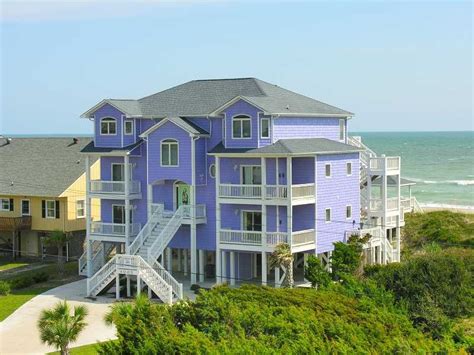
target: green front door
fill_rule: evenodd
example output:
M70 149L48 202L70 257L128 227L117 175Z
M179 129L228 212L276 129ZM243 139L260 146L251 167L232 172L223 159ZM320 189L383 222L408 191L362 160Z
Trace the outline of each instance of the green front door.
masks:
M177 203L176 204L176 208L178 208L182 205L188 205L190 202L190 190L188 185L184 184L179 184L177 185L176 186L176 199Z

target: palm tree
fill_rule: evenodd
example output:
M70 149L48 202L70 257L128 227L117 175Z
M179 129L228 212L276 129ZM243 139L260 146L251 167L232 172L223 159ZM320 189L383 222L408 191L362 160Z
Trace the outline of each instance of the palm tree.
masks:
M86 306L80 306L74 307L74 311L71 316L71 309L65 300L64 302L60 302L52 309L46 309L42 311L38 323L38 327L40 331L40 337L42 342L47 344L50 346L54 346L60 350L61 355L65 355L69 354L69 344L77 339L79 334L87 324L84 320L88 313Z
M290 288L292 288L294 284L293 273L293 257L290 246L286 243L281 243L277 245L276 244L274 252L270 254L270 261L269 259L270 268L278 267L282 267L286 269L285 278L286 279L282 282Z
M64 273L64 263L63 250L70 238L67 234L59 230L56 230L52 232L45 238L45 244L48 245L52 246L57 247L58 251L58 269L60 273Z

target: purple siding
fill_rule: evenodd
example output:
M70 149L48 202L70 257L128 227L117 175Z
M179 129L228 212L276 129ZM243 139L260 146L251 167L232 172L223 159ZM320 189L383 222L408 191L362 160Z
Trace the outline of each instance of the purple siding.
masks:
M122 125L122 121L123 113L112 106L108 104L106 104L94 112L94 143L96 147L122 147ZM102 119L107 117L110 117L116 119L116 135L100 135L100 123Z
M292 231L294 232L309 229L315 229L315 204L309 204L307 205L299 205L293 207L293 216Z
M317 177L317 221L316 225L317 233L317 253L333 250L333 243L337 241L342 241L346 230L352 229L352 220L359 224L360 218L359 156L358 152L353 154L328 155L318 156L316 165ZM331 208L332 219L330 223L325 222L325 208ZM332 175L329 179L325 175L325 164L331 163L331 169ZM346 205L352 205L352 219L346 219ZM352 162L352 175L347 177L346 170L346 162Z
M259 109L242 100L240 100L234 104L230 106L224 111L225 115L225 146L229 148L256 147L258 147L259 133L258 125L259 125L258 119L258 115ZM247 115L251 117L251 138L241 139L232 139L232 118L237 115Z
M200 138L195 141L195 166L196 174L195 172L196 185L204 185L207 183L208 167L206 163L207 161L206 147L207 145L206 139Z
M260 158L220 158L220 180L221 184L241 184L241 165L256 165L260 166L261 162Z
M156 181L168 179L182 181L188 184L192 184L191 159L191 139L188 132L170 122L167 122L149 135L147 145L148 143L148 180L151 184ZM161 167L161 141L169 138L177 140L179 144L179 156L178 167Z
M292 184L298 184L315 183L315 158L311 157L307 157L303 158L292 158Z
M208 142L208 149L210 150L212 149L221 142L222 142L224 138L223 135L223 121L225 121L221 118L219 117L217 118L212 118L211 121L211 127L210 131L211 135Z
M339 118L301 118L281 117L274 120L273 127L273 143L280 139L301 138L324 138L339 141Z

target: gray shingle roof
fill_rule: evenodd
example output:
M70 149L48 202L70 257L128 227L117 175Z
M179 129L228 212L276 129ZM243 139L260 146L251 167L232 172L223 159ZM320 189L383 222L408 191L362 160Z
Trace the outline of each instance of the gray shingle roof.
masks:
M324 138L308 138L304 139L283 139L279 140L273 144L259 148L237 149L226 149L221 143L214 148L209 154L222 154L228 153L232 154L239 153L251 154L270 155L279 155L318 154L341 153L351 153L360 151L363 149L346 144Z
M44 196L57 197L63 192L77 179L85 172L84 156L79 153L90 141L92 137L78 137L78 144L73 144L73 138L13 138L8 145L4 139L0 139L0 195Z
M105 100L131 116L158 117L192 116L209 115L233 99L240 96L261 108L267 113L272 114L305 115L329 115L352 116L352 113L280 87L255 78L238 78L230 79L194 80L137 100L117 100L111 99ZM87 117L91 114L90 110L83 115Z
M139 139L137 142L127 146L123 147L95 147L94 142L95 141L91 141L86 145L84 147L81 151L83 153L121 153L125 154L126 152L130 152L143 143L143 140Z

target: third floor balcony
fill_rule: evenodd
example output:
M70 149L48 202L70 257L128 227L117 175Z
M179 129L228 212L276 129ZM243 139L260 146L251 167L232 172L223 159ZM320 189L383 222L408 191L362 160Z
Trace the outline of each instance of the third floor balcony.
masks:
M90 180L90 195L98 195L98 197L107 198L114 198L123 199L126 195L131 198L141 198L141 185L140 181L131 180L128 184L128 194L126 194L126 186L125 181L117 181L95 180Z

